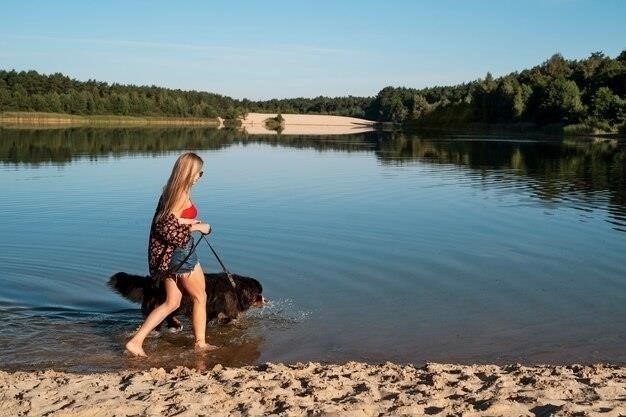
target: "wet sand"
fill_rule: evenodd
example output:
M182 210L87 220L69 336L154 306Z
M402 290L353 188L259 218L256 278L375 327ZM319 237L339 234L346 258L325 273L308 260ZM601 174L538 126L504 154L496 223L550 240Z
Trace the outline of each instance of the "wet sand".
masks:
M375 122L369 120L350 117L322 115L290 114L280 114L284 119L284 129L281 133L287 135L334 135L361 133L374 130ZM249 134L276 134L276 132L265 127L265 119L276 117L277 113L248 113L242 121L242 127Z
M327 416L431 415L496 416L626 416L626 367L605 365L535 366L510 365L506 366L429 364L421 368L390 363L378 365L350 362L339 365L304 363L292 365L270 364L239 368L225 368L220 365L203 372L180 367L167 372L162 369L83 375L51 371L0 373L0 416L127 416L136 415L159 416L242 416L246 415Z

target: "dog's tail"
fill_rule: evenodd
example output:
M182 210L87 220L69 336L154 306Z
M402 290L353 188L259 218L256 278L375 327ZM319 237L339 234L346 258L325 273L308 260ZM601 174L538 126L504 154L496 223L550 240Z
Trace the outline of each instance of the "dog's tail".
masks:
M150 284L150 278L145 276L133 275L122 272L118 272L109 278L108 285L128 300L138 303L142 303L146 286Z

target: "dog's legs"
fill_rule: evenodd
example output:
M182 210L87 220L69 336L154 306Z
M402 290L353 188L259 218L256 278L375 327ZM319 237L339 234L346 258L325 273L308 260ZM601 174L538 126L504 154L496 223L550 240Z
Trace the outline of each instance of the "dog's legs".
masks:
M169 331L174 333L178 333L182 330L183 326L181 322L177 317L176 314L176 310L175 312L169 315L166 319L167 326Z

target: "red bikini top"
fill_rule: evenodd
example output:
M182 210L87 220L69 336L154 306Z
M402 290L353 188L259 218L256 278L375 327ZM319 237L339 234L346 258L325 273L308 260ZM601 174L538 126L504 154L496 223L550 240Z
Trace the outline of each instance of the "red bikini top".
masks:
M191 205L183 210L181 214L181 218L191 219L195 219L196 218L198 213L196 208L194 204L192 202Z

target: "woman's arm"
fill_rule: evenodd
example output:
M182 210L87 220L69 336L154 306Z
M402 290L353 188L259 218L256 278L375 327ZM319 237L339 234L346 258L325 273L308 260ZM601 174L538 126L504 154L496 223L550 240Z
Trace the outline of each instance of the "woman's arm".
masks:
M191 229L192 225L180 223L177 218L172 212L155 223L154 228L155 233L163 240L170 244L181 247L185 245L189 241L191 234Z
M184 208L189 206L192 202L188 195L185 195L180 198L173 211L173 213L176 217L179 223L186 225L190 225L190 232L198 231L204 234L209 234L211 231L211 225L204 223L197 219L187 219L181 217Z
M179 223L186 225L190 225L190 232L198 231L204 234L209 234L211 231L211 226L208 224L196 219L178 218Z
M201 221L197 219L193 219L183 218L180 217L176 219L178 219L179 223L186 225L191 225L199 223L201 223Z

